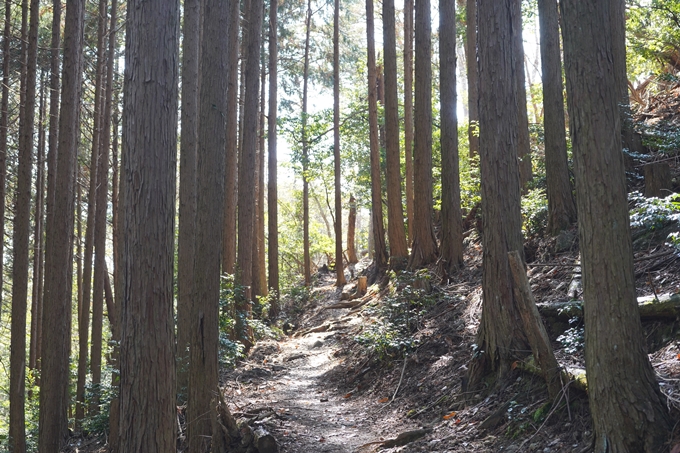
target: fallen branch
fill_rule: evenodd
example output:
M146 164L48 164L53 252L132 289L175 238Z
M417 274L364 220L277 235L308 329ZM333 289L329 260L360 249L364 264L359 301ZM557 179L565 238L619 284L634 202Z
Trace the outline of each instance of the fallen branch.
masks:
M378 449L400 447L419 439L429 433L433 431L431 428L425 428L421 429L409 431L399 434L396 438L383 441L372 442L359 446L358 450L365 448L372 445L379 445Z

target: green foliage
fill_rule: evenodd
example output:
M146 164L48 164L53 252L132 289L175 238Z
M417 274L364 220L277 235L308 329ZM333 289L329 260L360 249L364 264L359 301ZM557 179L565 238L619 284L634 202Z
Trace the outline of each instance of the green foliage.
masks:
M638 125L638 127L643 127L643 145L649 148L661 152L659 153L674 155L680 150L680 130L674 126L662 123L661 123L654 127Z
M638 192L633 192L629 194L629 203L632 207L630 213L631 228L642 228L653 231L660 229L675 221L676 222L680 221L680 194L672 194L664 198L646 198Z
M364 346L381 360L386 360L400 356L407 353L417 346L417 341L411 336L421 325L423 316L428 308L436 303L436 297L416 287L418 281L428 280L430 275L424 270L413 272L403 272L398 276L392 275L392 279L396 278L396 286L402 289L385 298L380 304L366 310L370 314L375 315L378 320L373 324L369 325L365 330L355 337L355 341Z
M480 172L479 161L479 156L469 157L469 149L468 124L466 123L459 126L458 130L459 144L460 191L461 193L461 208L464 214L470 212L474 206L481 202Z
M582 350L584 346L584 327L581 325L568 328L562 335L557 337L557 341L561 344L565 352L572 354ZM576 318L572 318L569 324L579 322L581 321Z
M540 235L545 229L547 225L548 215L548 204L546 195L544 189L531 189L526 195L522 197L521 204L521 208L523 220L523 225L522 227L525 238L535 237Z
M645 74L662 72L671 60L673 55L680 51L680 0L627 0L627 32L628 50L627 55L629 71L633 79Z

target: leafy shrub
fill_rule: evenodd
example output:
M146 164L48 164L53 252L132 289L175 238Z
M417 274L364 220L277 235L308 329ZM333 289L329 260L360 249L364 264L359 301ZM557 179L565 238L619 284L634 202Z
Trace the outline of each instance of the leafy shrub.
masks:
M548 204L546 195L544 190L540 189L531 189L526 195L522 197L521 207L523 220L523 232L526 238L534 237L541 234L545 229L547 225L548 215Z
M646 198L638 192L632 192L629 196L629 203L632 207L630 213L630 222L632 228L643 228L649 230L657 230L662 228L675 221L680 221L680 194L673 194L663 198Z

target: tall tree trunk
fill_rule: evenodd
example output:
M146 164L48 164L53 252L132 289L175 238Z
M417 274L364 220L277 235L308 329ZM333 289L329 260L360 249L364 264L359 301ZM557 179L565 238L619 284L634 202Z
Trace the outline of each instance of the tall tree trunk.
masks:
M62 98L59 116L59 136L55 159L54 194L48 196L46 234L45 281L43 330L43 358L41 379L39 453L52 453L59 450L67 435L67 412L69 401L69 360L71 341L72 260L73 248L75 172L79 131L79 111L80 107L84 10L85 4L84 0L67 0L66 7L62 85Z
M545 150L547 190L548 202L548 224L547 231L554 235L567 228L576 220L576 212L569 175L567 153L561 57L558 22L558 8L556 0L538 0L540 35L540 47L543 93Z
M278 102L277 93L278 71L278 56L277 29L278 7L277 0L270 0L269 23L269 95L268 118L268 256L269 288L274 292L274 296L271 300L270 319L274 320L278 316L279 308L280 285L279 280L279 269L278 218L277 169L277 114Z
M441 131L442 177L442 221L441 252L442 264L446 272L450 275L463 265L463 231L460 194L457 116L456 67L456 27L455 2L448 0L439 0L440 20L440 77Z
M36 82L39 12L39 0L31 0L28 34L22 33L22 63L22 89L24 102L20 117L18 169L13 228L12 312L11 328L10 377L10 418L9 441L10 451L14 453L26 452L24 411L26 362L26 327L28 292L30 220L33 140L36 97ZM22 32L25 28L26 12L29 0L24 0L22 15Z
M99 138L100 142L98 148L99 154L97 170L97 184L96 191L94 241L95 250L93 296L92 301L92 321L91 354L90 362L92 377L92 386L93 390L90 405L90 413L95 414L99 412L99 388L101 381L103 324L104 291L106 267L106 222L108 203L108 180L109 160L111 104L109 103L109 110L108 119L106 115L106 77L107 70L105 37L107 33L107 0L99 0L100 6L99 11L100 29L102 33L102 75L101 80L102 90Z
M44 224L45 168L45 119L46 115L45 90L46 92L44 70L41 74L38 131L38 153L36 161L37 165L35 207L34 213L33 262L32 292L29 358L29 369L37 370L37 346L38 332L41 326L39 321L42 302L43 279L42 277L44 257Z
M404 116L405 162L406 177L405 178L405 188L407 212L408 230L408 241L413 238L414 209L413 164L413 137L414 131L413 108L413 56L414 26L414 0L404 0L404 7Z
M264 243L264 165L265 135L265 126L266 66L264 60L264 55L262 55L260 70L260 88L258 124L258 137L255 182L256 193L255 214L255 228L253 255L253 301L257 297L267 295L265 254Z
M617 0L588 3L570 0L562 0L561 8L570 126L574 154L579 233L583 270L586 368L588 380L588 393L595 434L595 452L657 452L666 449L671 426L664 395L660 392L654 371L647 356L636 298L624 163L621 151L621 117L617 107L621 100L618 82L616 49L623 35L616 33L610 14Z
M9 91L10 81L9 77L10 59L11 19L11 0L5 0L5 21L3 31L3 37L2 96L0 102L0 237L4 238L5 226L5 209L7 165L8 130L9 116ZM4 240L0 242L0 302L2 298L4 283ZM2 303L0 303L0 321L2 318Z
M243 133L241 161L239 163L239 186L244 187L255 187L255 172L257 145L257 128L259 81L259 71L263 0L251 0L248 15L248 25L246 53ZM253 190L238 190L238 248L237 261L238 265L237 280L244 288L245 299L239 298L236 305L237 315L237 323L236 328L237 338L243 341L246 346L252 345L252 334L241 321L251 316L252 285L253 281L252 270L253 249L255 245L255 194Z
M394 0L383 0L383 7L384 76L385 135L387 186L388 234L390 249L390 265L396 269L404 269L408 254L404 224L404 218L402 200L400 164L397 81L396 41ZM418 223L414 220L414 227Z
M477 335L478 354L472 360L469 371L469 383L472 388L477 387L484 376L494 372L496 377L501 377L510 370L511 364L516 358L516 351L526 351L528 347L521 325L521 319L514 300L512 276L507 253L516 250L523 256L523 248L521 228L519 169L517 163L518 131L518 118L516 80L514 73L517 68L513 56L515 41L514 33L522 33L513 26L512 16L515 0L479 0L478 5L478 58L480 82L480 158L483 228L482 239L483 251L483 278L482 285L484 298L481 321Z
M378 80L376 67L374 21L374 9L373 0L366 0L367 34L367 59L369 126L370 161L371 173L371 235L373 239L374 261L379 274L387 267L387 253L383 220L381 171L380 160L380 148L378 124L377 103Z
M196 179L197 183L196 238L195 257L193 275L193 301L190 321L191 331L188 416L192 421L188 426L189 451L193 453L208 452L212 435L216 441L220 433L213 431L213 420L215 407L214 396L218 391L219 302L220 292L220 248L221 232L212 227L224 218L224 198L226 130L227 80L222 76L228 69L228 36L221 31L228 21L229 5L218 0L209 0L204 3L204 15L201 48L199 102L198 146ZM242 272L249 270L253 266L243 266ZM252 249L247 257L252 258Z
M184 0L182 66L181 70L182 84L181 109L180 170L178 256L177 345L177 392L181 402L185 402L188 389L189 346L190 342L192 293L194 260L196 209L196 178L198 127L198 109L200 40L200 0Z
M349 206L348 222L347 239L347 259L350 264L354 264L358 262L355 243L356 241L355 237L356 227L357 213L356 204L356 200L353 195L350 195Z
M227 107L226 117L227 125L225 192L224 225L222 265L222 272L229 274L235 274L237 234L237 189L239 148L238 144L239 134L239 75L239 44L240 0L229 0L229 15L227 29L229 39L228 54L227 81L228 85L227 94Z
M123 138L124 147L122 236L124 253L122 261L125 291L120 305L122 316L121 330L120 451L126 452L174 451L176 447L175 345L173 310L173 255L176 176L179 38L179 0L130 0L127 6L127 35L126 39Z
M302 168L303 190L303 262L304 282L307 287L311 286L311 263L309 247L309 196L308 167L309 154L307 132L307 114L309 71L309 55L310 47L311 17L312 13L311 6L311 0L308 0L305 26L306 30L303 70L302 120Z
M431 94L432 84L431 51L431 16L429 0L420 0L416 2L415 21L416 62L415 85L415 118L414 190L415 188L414 207L415 218L409 267L414 269L428 265L436 259L437 248L432 221L433 210L432 183L432 98Z
M478 0L466 0L466 41L465 46L467 66L468 102L469 126L468 125L469 156L472 157L479 153L479 79L477 59L477 6Z
M610 1L610 11L611 31L613 35L612 52L612 56L614 64L615 80L618 96L618 107L621 119L622 139L622 148L628 149L630 152L639 153L643 152L641 135L635 131L633 121L629 97L626 57L625 28L626 24L625 9L626 4L624 0Z
M513 49L512 49L515 67L514 74L517 92L518 122L519 126L518 133L518 157L519 161L520 183L523 191L525 191L527 183L533 178L532 173L531 151L528 124L528 117L526 87L524 67L524 49L522 31L521 0L517 0L512 3L513 30L517 30L513 35Z
M334 158L335 202L335 248L336 270L336 286L341 287L347 283L344 273L342 237L342 209L341 186L340 135L340 102L339 49L339 4L340 0L334 0L333 55L333 78L334 100L333 120L334 124Z

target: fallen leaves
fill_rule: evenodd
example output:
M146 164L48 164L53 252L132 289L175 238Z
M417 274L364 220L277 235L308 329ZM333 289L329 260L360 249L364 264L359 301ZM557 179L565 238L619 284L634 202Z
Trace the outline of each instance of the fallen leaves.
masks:
M445 420L448 420L456 416L457 415L457 411L456 413L455 411L443 416L444 421Z
M379 400L379 403L384 404L382 403L387 403L389 401L389 397L384 397Z

